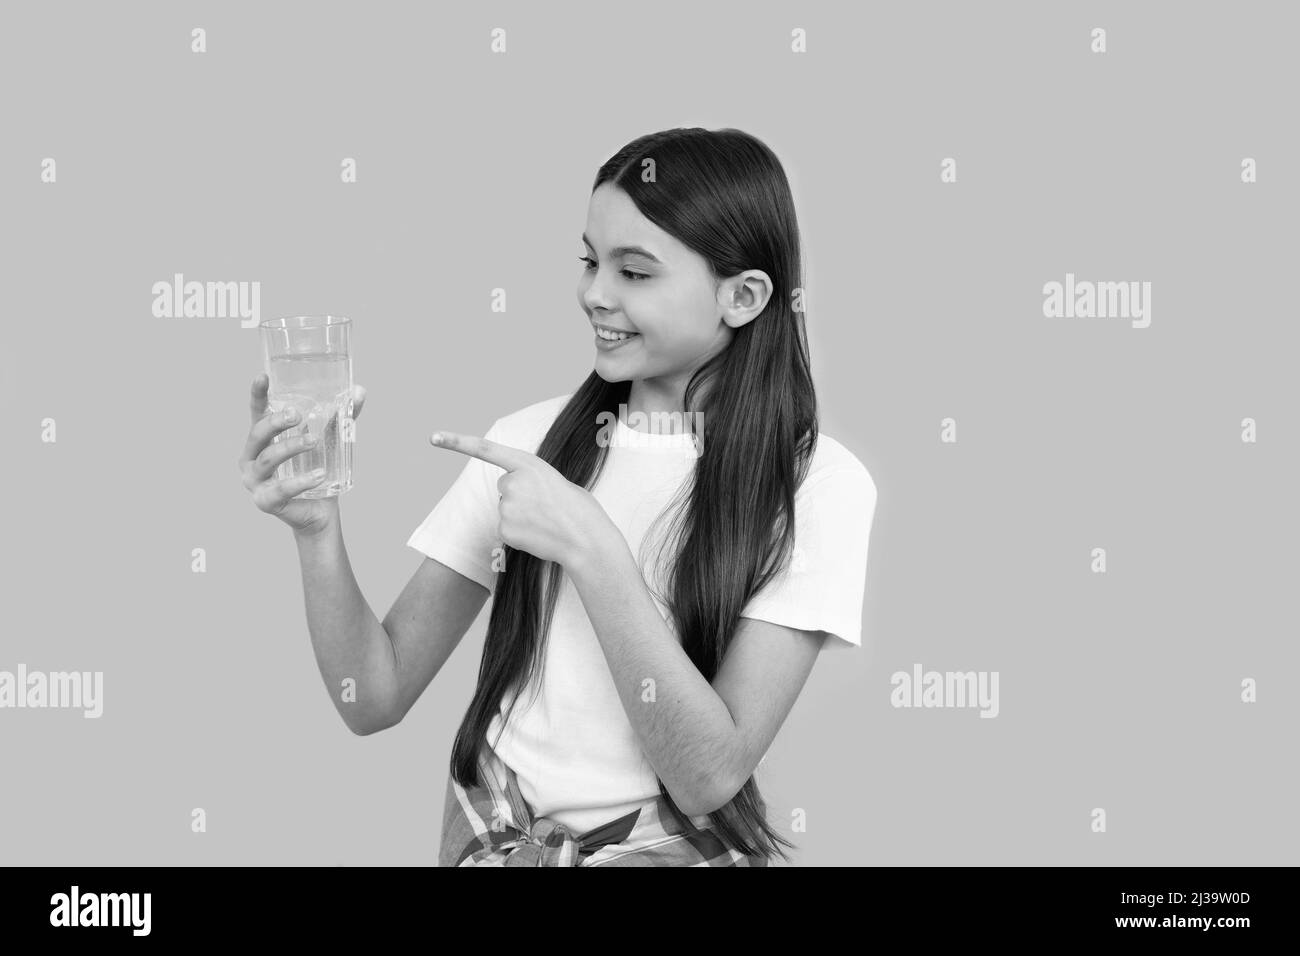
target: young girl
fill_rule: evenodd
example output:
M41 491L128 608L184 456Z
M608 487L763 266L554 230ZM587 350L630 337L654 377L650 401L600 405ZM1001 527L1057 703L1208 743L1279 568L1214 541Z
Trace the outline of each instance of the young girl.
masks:
M761 865L793 845L769 823L753 774L793 705L823 645L859 646L868 543L877 493L866 467L842 445L820 432L803 320L801 254L791 192L778 158L763 143L739 130L674 129L633 140L599 169L588 206L577 302L594 328L595 368L577 389L497 419L483 438L436 432L433 443L469 457L460 476L407 542L426 557L381 625L360 594L346 558L335 499L295 499L313 480L274 481L275 466L306 447L270 439L294 422L266 415L266 377L253 382L253 428L240 464L258 506L293 525L303 567L309 629L327 687L353 676L357 700L335 703L351 730L366 734L398 723L446 661L490 594L492 603L476 691L454 741L439 865Z

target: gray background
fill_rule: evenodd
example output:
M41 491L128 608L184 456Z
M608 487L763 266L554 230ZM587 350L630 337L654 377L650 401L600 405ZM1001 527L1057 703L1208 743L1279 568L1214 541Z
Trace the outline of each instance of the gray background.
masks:
M357 429L356 486L341 505L348 552L365 596L381 618L422 558L403 544L463 464L426 443L435 428L480 433L504 413L575 388L594 362L589 328L574 299L590 183L600 163L634 136L672 126L739 127L768 142L787 167L808 246L811 351L825 431L859 455L879 487L861 649L823 658L758 775L777 826L804 809L798 864L1273 864L1297 862L1295 577L1297 168L1295 7L1284 4L659 4L4 4L0 29L4 431L4 606L0 669L104 671L104 712L0 710L0 862L20 864L433 864L450 743L473 687L487 611L401 726L368 738L353 737L334 713L311 654L292 533L254 508L234 466L248 426L247 389L261 362L257 332L232 319L154 319L150 285L171 278L262 282L262 317L327 311L354 317L355 377L370 393ZM891 708L889 675L919 662L931 670L999 670L1001 714ZM1152 324L1042 317L1042 286L1070 270L1083 280L1152 281ZM1089 52L1091 27L1107 27L1109 53ZM508 29L508 54L487 52L494 26ZM359 183L339 183L342 157L358 159ZM1259 703L1239 702L1242 677L1259 680ZM809 53L789 52L791 28L808 29ZM939 443L940 420L957 418L959 443ZM1239 182L1243 156L1257 158L1260 182ZM489 291L507 288L509 313L489 312ZM1090 573L1091 548L1108 549L1108 574ZM58 160L58 184L39 182L44 156ZM958 183L938 182L945 156L958 159ZM190 53L192 27L208 30L208 53ZM1090 832L1091 808L1107 809L1108 833ZM1245 416L1259 421L1257 445L1238 438ZM207 810L208 833L190 832L191 808ZM207 549L208 573L190 572L193 547ZM57 444L39 441L44 417L57 419Z

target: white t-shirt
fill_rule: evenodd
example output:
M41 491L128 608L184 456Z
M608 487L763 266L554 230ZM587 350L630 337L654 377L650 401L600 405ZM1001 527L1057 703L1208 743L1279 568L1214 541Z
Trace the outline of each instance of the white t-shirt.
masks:
M512 695L507 694L489 728L487 742L517 775L521 792L537 816L548 816L579 834L621 816L659 795L656 777L622 705L602 649L571 579L564 575L547 643L539 688L526 688L507 726L502 725ZM877 493L866 467L840 443L820 433L808 474L796 494L795 549L788 568L748 601L741 615L795 628L829 632L824 647L859 647L869 539ZM653 433L633 429L620 419L614 426L605 466L592 492L638 557L653 600L671 629L676 630L662 600L663 578L656 562L672 515L660 519L644 554L640 550L649 528L692 471L698 453L690 435ZM497 537L500 468L470 457L454 484L410 537L407 544L494 592L497 576L493 566ZM565 395L531 405L495 421L485 438L533 453L570 396Z

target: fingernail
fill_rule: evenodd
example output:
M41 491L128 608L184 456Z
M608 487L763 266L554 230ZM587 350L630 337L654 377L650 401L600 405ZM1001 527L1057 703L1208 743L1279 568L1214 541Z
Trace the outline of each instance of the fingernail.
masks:
M298 413L296 409L290 409L284 413L284 420L287 422L291 422L296 421L298 417Z
M434 432L430 439L431 443L436 444L440 444L443 440L443 434L440 432Z
M314 446L317 442L316 436L308 435L303 438L303 444L306 446Z

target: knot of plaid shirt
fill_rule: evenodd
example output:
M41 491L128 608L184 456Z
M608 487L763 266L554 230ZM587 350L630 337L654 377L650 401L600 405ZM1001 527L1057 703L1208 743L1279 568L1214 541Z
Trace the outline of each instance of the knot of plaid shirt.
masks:
M534 819L527 835L515 827L497 819L508 830L518 835L515 839L493 845L496 851L508 854L508 866L578 866L580 852L584 849L590 851L602 846L604 841L586 847L569 828L547 817Z

